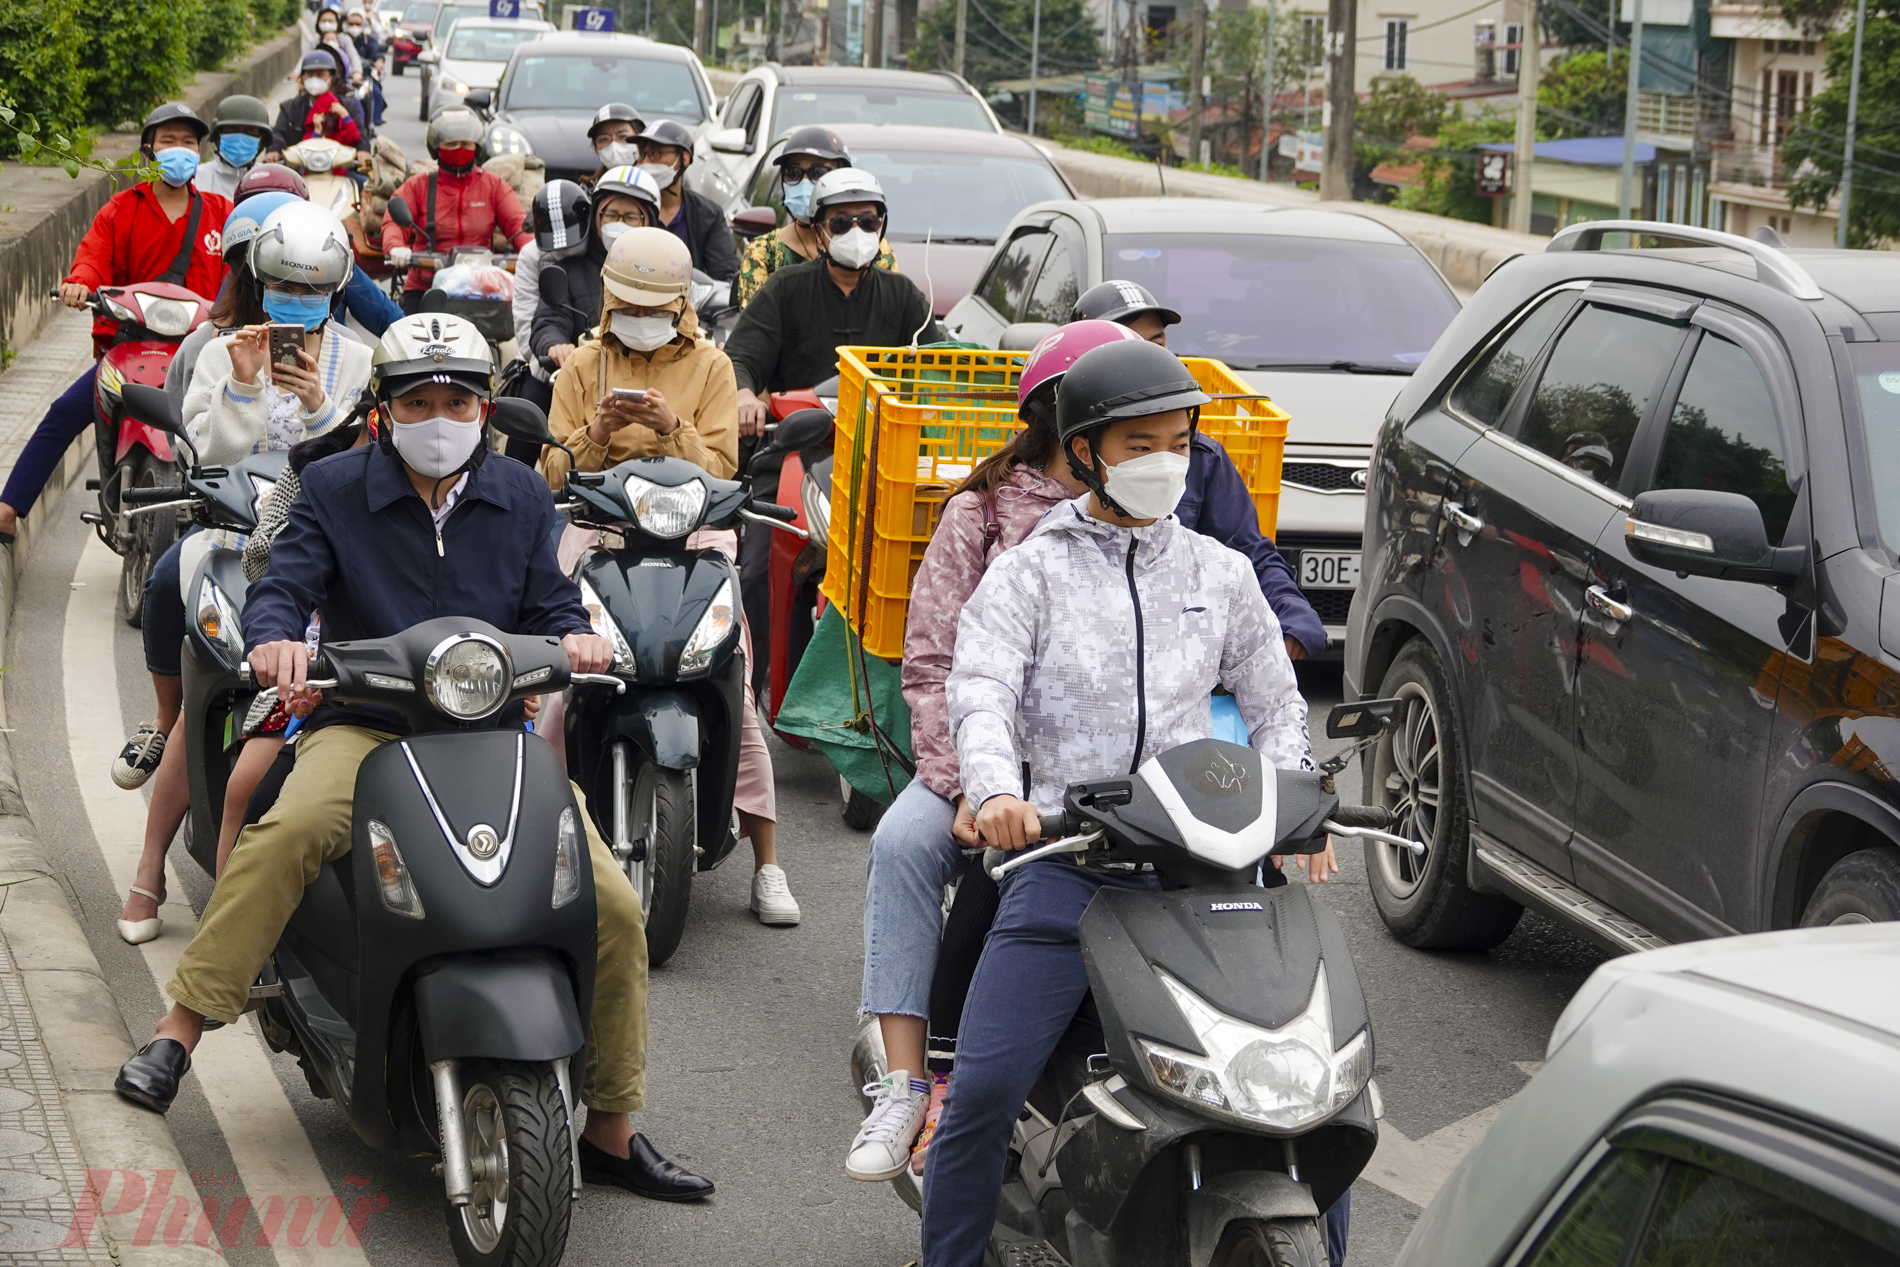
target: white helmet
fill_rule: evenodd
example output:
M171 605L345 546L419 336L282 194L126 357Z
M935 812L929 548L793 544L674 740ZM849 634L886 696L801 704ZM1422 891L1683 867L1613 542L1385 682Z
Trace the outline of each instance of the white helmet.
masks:
M815 211L834 205L866 202L875 203L882 214L888 214L887 200L879 182L868 172L852 167L844 167L832 171L821 177L814 186L812 204Z
M615 194L632 198L644 205L649 227L662 227L661 210L662 191L653 177L636 166L622 165L605 170L594 183L593 190L596 208L602 195Z
M251 241L249 259L252 272L261 284L297 282L329 295L339 290L353 272L353 253L348 233L331 210L300 200L282 206L267 216Z
M403 317L389 326L372 353L370 391L377 400L386 400L419 383L436 382L457 384L487 398L494 393L493 369L485 336L467 319L444 313L424 312Z

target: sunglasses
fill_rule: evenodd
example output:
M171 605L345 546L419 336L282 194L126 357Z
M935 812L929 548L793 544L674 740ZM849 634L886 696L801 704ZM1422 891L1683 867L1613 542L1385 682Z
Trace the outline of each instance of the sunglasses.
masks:
M825 162L816 162L803 165L792 163L780 164L785 183L796 183L808 178L815 181L837 168Z
M846 215L834 215L824 221L824 225L833 236L841 235L850 231L854 226L872 232L877 232L883 221L883 216L877 213L862 213L856 216Z

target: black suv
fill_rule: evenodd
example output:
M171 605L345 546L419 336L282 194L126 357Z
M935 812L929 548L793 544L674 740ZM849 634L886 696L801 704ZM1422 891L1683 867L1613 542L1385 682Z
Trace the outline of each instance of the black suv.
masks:
M1489 278L1394 401L1370 466L1362 582L1349 611L1346 697L1403 697L1405 722L1365 763L1365 800L1395 807L1423 856L1373 844L1366 855L1373 893L1388 928L1413 947L1484 949L1503 941L1532 902L1620 952L1727 933L1900 918L1900 255L1878 252L1787 249L1722 233L1663 224L1602 222L1565 229L1542 255L1514 258ZM1604 238L1655 248L1609 250Z

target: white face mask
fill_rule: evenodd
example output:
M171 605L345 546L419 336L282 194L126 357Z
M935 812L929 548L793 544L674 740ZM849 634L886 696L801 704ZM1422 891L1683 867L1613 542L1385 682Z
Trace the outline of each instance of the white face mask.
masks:
M672 340L676 336L675 319L671 314L643 317L622 311L611 314L610 328L616 339L633 350L647 352L655 350Z
M329 83L327 78L320 76L307 76L301 81L306 94L312 97L320 96L329 90Z
M832 238L826 250L833 261L847 269L861 269L871 264L877 257L880 245L878 236L861 228L854 228L846 233Z
M483 424L479 419L465 422L442 417L436 417L417 422L394 424L392 437L394 446L406 465L429 478L440 479L464 467L480 441Z
M1190 462L1189 456L1168 452L1157 452L1130 459L1106 468L1105 486L1108 496L1132 517L1140 519L1160 519L1172 513L1185 492Z
M625 233L633 226L622 222L616 222L600 226L599 233L603 245L609 248Z
M674 182L678 173L671 165L662 163L645 163L639 165L638 170L646 173L653 179L660 190L664 191Z
M638 164L638 148L632 142L611 142L598 150L597 154L604 167L609 168Z

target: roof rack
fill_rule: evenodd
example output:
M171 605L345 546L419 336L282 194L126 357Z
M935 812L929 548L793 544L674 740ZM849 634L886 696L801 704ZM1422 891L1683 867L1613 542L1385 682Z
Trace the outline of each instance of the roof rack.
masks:
M1729 249L1748 255L1755 260L1759 279L1798 299L1812 301L1826 298L1809 273L1783 251L1760 241L1716 230L1661 222L1630 220L1582 221L1558 232L1546 248L1546 252L1601 250L1604 235L1615 233L1644 234L1686 242Z

